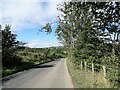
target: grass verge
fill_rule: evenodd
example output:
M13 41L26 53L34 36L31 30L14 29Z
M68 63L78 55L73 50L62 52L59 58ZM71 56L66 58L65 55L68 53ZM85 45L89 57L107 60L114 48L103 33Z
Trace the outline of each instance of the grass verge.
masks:
M83 70L81 71L78 65L77 67L71 60L67 59L67 63L68 69L70 74L75 88L113 88L112 84L106 80L104 79L103 74L102 72L98 73L94 73L94 74L89 70L86 71L86 72Z
M3 78L9 75L14 74L18 72L32 68L37 65L43 64L54 60L49 59L47 60L45 60L40 62L38 61L34 62L28 61L30 62L26 61L23 61L18 64L19 65L8 67L3 67L2 70L2 78Z

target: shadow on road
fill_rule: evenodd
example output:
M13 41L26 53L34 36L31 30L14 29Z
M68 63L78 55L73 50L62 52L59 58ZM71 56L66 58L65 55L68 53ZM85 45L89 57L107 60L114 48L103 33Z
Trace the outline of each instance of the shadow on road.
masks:
M47 68L54 67L54 65L40 65L38 66L33 67L35 68Z

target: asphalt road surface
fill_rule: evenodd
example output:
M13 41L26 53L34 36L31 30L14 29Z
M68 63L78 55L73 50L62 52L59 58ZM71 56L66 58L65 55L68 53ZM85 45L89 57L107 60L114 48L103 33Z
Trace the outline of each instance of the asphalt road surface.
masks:
M3 82L3 88L73 88L72 80L71 80L68 70L66 63L66 61L63 57L62 59L57 59L59 60L54 61L44 64L37 66L34 68L20 72L4 79Z

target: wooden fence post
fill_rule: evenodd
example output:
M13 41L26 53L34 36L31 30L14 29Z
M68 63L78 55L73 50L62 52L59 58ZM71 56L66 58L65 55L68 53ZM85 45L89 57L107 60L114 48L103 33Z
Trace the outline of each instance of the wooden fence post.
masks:
M94 64L92 62L92 72L94 75Z
M87 64L88 63L84 62L85 70L86 73Z
M82 67L82 62L81 60L81 64L80 67L82 71L83 65Z
M103 66L103 72L104 78L106 81L106 68L103 64L102 68Z

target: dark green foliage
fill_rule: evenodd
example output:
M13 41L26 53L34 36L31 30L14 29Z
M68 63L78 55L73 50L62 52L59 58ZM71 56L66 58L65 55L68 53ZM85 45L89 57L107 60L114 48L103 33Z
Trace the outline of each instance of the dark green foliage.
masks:
M16 35L11 32L10 30L10 26L8 25L6 25L4 30L2 30L2 62L3 66L9 66L18 64L21 60L21 58L15 55L17 54L15 54L16 48L15 47L18 42L16 40Z
M40 31L46 30L44 31L48 33L47 34L51 33L52 31L50 23L47 23L46 26L43 27Z
M13 66L9 66L9 68L7 67L3 67L2 70L2 77L4 77L15 73L20 71L28 69L34 66L36 64L32 62L19 62L19 64Z

